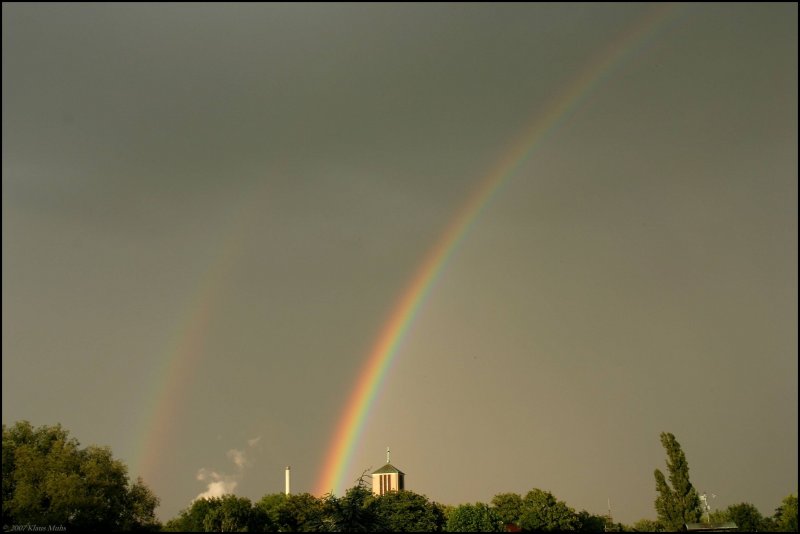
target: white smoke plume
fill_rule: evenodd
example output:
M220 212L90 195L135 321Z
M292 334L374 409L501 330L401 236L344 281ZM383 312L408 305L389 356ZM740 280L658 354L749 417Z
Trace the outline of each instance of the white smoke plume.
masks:
M250 466L252 462L248 459L244 450L234 449L229 450L226 454L236 467L236 473L232 474L220 473L216 471L205 468L201 468L196 475L196 480L207 483L206 490L195 497L192 502L200 499L209 498L220 497L227 494L232 494L236 488L239 480L242 476L245 468ZM248 445L251 449L256 446L260 440L261 436L246 441Z
M220 497L226 494L232 494L238 484L234 476L222 474L221 475L214 471L210 471L202 467L198 472L196 478L200 481L209 481L205 492L200 493L193 501L206 498Z
M248 463L244 451L236 449L232 449L227 452L228 457L241 471Z

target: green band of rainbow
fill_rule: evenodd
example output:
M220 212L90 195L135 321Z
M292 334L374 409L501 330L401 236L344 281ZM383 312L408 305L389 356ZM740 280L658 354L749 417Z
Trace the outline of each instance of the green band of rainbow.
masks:
M620 35L567 85L564 91L546 107L545 113L535 117L492 171L485 176L454 217L426 256L390 313L371 350L334 432L315 491L317 495L341 492L344 476L349 472L352 456L372 406L401 343L416 315L458 245L474 222L499 189L531 155L538 146L581 104L597 85L611 73L614 67L641 47L644 42L677 11L673 4L660 4L655 6Z

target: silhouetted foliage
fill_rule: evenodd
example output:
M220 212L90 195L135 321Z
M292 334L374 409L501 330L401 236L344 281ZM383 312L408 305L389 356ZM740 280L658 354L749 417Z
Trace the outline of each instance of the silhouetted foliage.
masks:
M178 517L169 520L165 525L163 530L173 532L205 532L205 519L210 510L212 505L208 499L197 499L188 508L180 511Z
M617 526L606 516L601 516L592 514L584 510L582 510L575 515L578 521L577 530L581 532L608 532L618 531Z
M325 500L325 525L328 531L335 532L377 532L383 530L380 518L377 511L377 506L371 492L362 476L356 485L346 491L345 495L339 498L329 494Z

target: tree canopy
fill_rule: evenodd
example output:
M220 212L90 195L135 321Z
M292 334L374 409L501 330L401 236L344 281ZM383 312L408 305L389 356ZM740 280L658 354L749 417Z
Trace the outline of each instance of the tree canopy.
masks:
M783 532L798 532L798 497L794 494L790 494L782 501L782 505L776 510L774 517L774 522L777 529Z
M523 507L523 499L518 493L502 493L494 496L491 502L493 507L505 525L512 524L519 525L519 520L522 515Z
M59 425L34 428L28 421L21 421L9 428L3 425L2 454L3 525L58 525L70 529L92 531L127 530L154 530L159 526L154 516L159 500L140 479L133 483L129 481L126 467L121 461L114 459L109 448L94 446L84 448Z
M763 517L759 510L753 505L749 503L740 503L728 506L725 510L716 511L710 515L711 523L723 523L731 521L735 522L739 530L747 532L769 531L774 530L771 519Z
M580 522L575 511L562 501L558 501L550 492L539 489L533 489L527 493L523 500L523 512L519 522L522 529L528 531L575 531L580 529Z
M285 532L316 532L325 530L323 521L325 502L308 493L303 493L287 495L281 493L266 495L254 506L264 514L272 528Z
M485 503L478 502L474 504L466 504L460 505L454 508L449 512L446 527L448 532L504 532L505 528L501 519L495 510Z
M441 532L445 526L445 516L442 506L429 500L426 496L418 494L408 490L402 491L392 491L380 496L373 496L375 507L375 512L378 516L383 530L394 532Z

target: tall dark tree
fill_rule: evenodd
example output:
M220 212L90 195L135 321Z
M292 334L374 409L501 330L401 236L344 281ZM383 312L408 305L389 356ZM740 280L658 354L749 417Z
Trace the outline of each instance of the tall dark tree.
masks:
M673 434L669 433L662 433L660 437L667 454L667 467L669 474L669 485L660 469L656 469L654 473L658 495L655 502L655 506L659 520L668 530L675 531L682 529L684 524L699 522L702 515L699 496L689 479L689 467L685 455Z
M3 425L2 449L2 465L3 517L4 525L59 525L68 529L92 531L151 530L159 528L154 513L160 501L140 479L131 486L128 477L127 468L121 461L114 459L109 448L92 446L82 449L78 441L59 425L34 428L28 421L22 421L9 428Z

